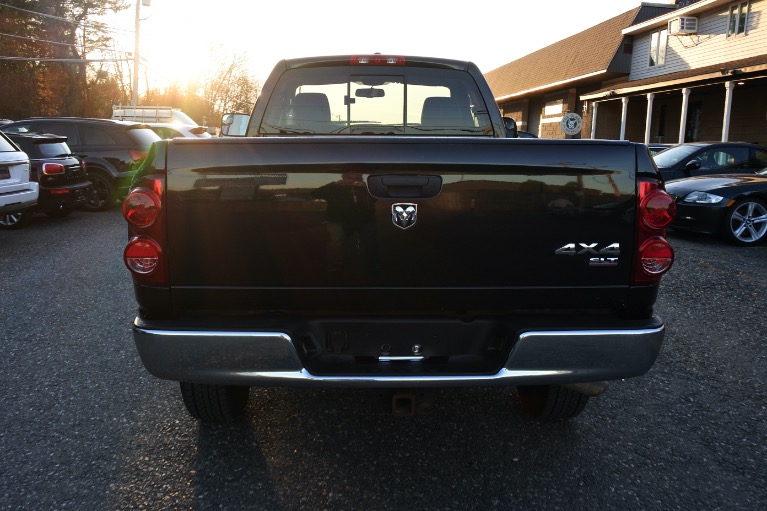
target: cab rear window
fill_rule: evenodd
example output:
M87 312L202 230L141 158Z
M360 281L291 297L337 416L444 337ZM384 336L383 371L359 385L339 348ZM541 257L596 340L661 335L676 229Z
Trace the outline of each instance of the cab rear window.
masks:
M271 96L259 131L261 135L358 135L493 136L488 110L472 78L465 72L456 70L409 67L367 67L363 68L338 66L321 69L316 68L288 70L281 78Z

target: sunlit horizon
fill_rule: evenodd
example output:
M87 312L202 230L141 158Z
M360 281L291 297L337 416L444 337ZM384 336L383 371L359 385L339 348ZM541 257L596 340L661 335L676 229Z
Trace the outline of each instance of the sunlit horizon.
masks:
M245 59L252 78L263 82L277 62L284 58L380 52L386 54L427 56L473 61L484 73L639 6L642 0L553 0L549 9L541 9L541 2L533 4L489 0L476 7L446 8L444 2L429 0L410 1L390 0L374 9L366 10L365 5L333 0L322 2L303 0L262 5L225 0L214 3L197 0L151 0L151 6L140 6L140 43L139 94L148 88L166 88L174 83L184 87L202 78L237 55ZM110 27L121 30L116 46L126 56L133 51L136 2L132 0L131 7L104 20Z

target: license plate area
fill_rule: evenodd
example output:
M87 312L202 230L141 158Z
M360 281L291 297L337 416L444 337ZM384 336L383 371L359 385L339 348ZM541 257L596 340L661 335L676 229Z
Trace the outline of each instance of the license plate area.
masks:
M364 375L368 374L391 375L481 374L496 373L507 360L513 338L511 326L495 320L480 320L465 322L454 320L388 320L372 319L367 320L318 321L310 323L307 331L300 336L299 351L306 367L310 372L320 375Z
M77 188L73 190L73 202L76 204L82 204L88 201L93 192L93 189L91 185L83 187Z

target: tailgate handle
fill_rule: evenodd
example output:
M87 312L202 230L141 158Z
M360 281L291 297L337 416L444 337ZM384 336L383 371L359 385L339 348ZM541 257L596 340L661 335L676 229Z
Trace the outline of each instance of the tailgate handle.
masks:
M377 198L386 199L391 198L426 199L435 197L441 192L442 180L441 176L423 175L372 175L367 178L368 189L371 195Z

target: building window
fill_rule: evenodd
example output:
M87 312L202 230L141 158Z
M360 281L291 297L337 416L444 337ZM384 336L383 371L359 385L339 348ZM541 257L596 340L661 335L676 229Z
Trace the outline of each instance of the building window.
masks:
M750 8L750 1L743 1L731 5L729 10L728 31L728 37L742 34L747 35L747 30L748 15Z
M665 64L666 51L667 47L667 29L664 29L657 32L652 33L651 38L650 50L649 65L651 67L661 66Z
M563 100L559 99L546 103L544 107L544 115L547 116L557 115L561 115L563 111Z

